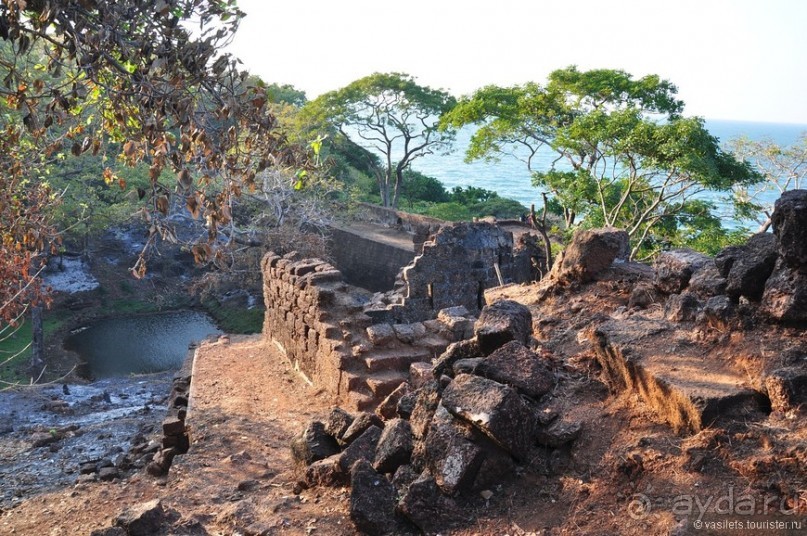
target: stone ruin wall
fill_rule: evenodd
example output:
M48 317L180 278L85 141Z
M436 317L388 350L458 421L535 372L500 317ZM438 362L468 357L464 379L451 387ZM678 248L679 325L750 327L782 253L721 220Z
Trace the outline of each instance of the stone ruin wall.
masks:
M347 282L374 292L381 292L393 288L396 277L402 267L410 263L415 256L414 245L407 248L400 247L353 232L349 229L341 229L334 226L329 228L330 242L328 250L328 255L343 274Z
M347 286L343 281L341 273L328 263L318 259L299 259L293 254L282 257L270 252L262 260L263 288L266 311L263 329L264 336L272 341L286 356L294 367L314 383L338 394L340 385L339 371L342 362L350 357L349 349L344 344L341 324L351 322L352 317L357 324L362 323L361 305L354 303L346 290Z
M269 252L262 261L263 286L266 311L263 335L283 352L291 364L312 382L337 396L344 405L357 408L371 407L409 377L410 367L417 363L429 363L451 343L471 336L472 323L484 304L484 290L499 285L496 264L505 283L518 282L514 261L512 234L491 223L463 223L444 227L423 248L423 253L402 269L395 289L385 294L376 294L374 301L365 303L361 297L366 294L347 284L342 273L332 265L320 259L301 259L295 253L284 256Z
M457 309L439 312L439 319L425 322L395 323L375 322L363 312L364 305L357 297L354 288L344 282L342 274L331 265L321 259L301 259L293 253L282 257L270 251L262 261L264 299L266 307L263 336L280 350L294 367L312 383L333 393L344 406L359 409L371 408L409 377L410 367L416 363L428 363L444 351L451 342L470 337L474 319L467 311Z
M500 285L496 269L497 265L504 283L521 282L514 279L513 241L512 234L491 223L461 223L441 228L433 239L423 244L423 251L407 266L403 267L397 287L393 292L386 295L381 303L377 303L368 308L368 313L377 321L409 322L433 319L441 309L456 306L462 306L472 313L478 313L484 305L484 290Z
M450 223L442 220L425 216L398 211L388 207L384 207L367 203L358 203L359 208L371 220L381 225L399 229L412 235L412 239L416 252L420 253L423 243L443 227Z

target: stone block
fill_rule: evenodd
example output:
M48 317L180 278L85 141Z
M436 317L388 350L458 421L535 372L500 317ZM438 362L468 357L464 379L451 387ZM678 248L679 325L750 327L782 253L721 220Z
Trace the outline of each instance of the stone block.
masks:
M419 361L410 364L409 372L410 376L409 382L412 388L416 389L424 385L425 383L434 378L432 371L432 365L430 362Z
M410 388L409 383L403 382L382 401L376 409L376 414L384 420L393 419L398 416L398 404L401 398L410 392Z
M385 477L376 472L368 462L360 460L351 468L350 475L351 486L349 511L351 520L360 533L370 535L386 535L392 533L396 524L395 515L395 488Z
M326 432L324 423L317 421L312 421L301 434L293 439L291 443L291 449L293 458L298 464L307 465L315 461L326 458L334 454L339 453L339 447L335 439Z
M454 495L459 492L470 489L475 481L477 473L484 459L484 452L482 448L468 438L467 430L443 407L439 406L434 415L426 437L423 452L423 462L433 476L439 488L448 495Z
M354 420L353 416L345 410L338 407L333 407L329 413L324 425L324 429L326 433L338 441L342 441L344 435Z
M129 536L152 536L159 533L165 517L162 503L159 498L154 500L134 506L123 511L115 520L114 525L123 528Z
M373 463L373 467L381 473L394 473L398 467L409 463L413 448L413 439L411 427L409 422L398 418L388 422L385 427L378 442Z
M450 533L452 526L470 517L459 506L455 500L442 494L433 477L424 474L409 486L406 492L399 502L397 508L425 534Z
M532 315L527 307L517 302L510 300L501 300L493 304L484 307L474 327L475 334L482 354L487 355L511 340L519 342L526 345L531 335L532 323Z
M372 413L367 412L363 412L358 414L342 435L342 441L347 444L351 443L360 436L368 429L372 426L383 427L383 424L379 418L379 417Z
M367 336L374 345L379 346L386 346L396 340L396 333L391 324L376 324L369 326L366 330Z
M518 341L511 341L493 352L488 357L481 360L475 367L475 374L479 375L503 384L509 385L522 393L537 400L553 388L555 381L554 374L547 361Z
M356 439L344 450L339 454L338 463L342 471L349 472L354 463L359 460L364 460L370 463L374 462L376 449L381 436L382 430L377 426L373 425L364 431L362 435Z
M534 440L537 421L532 409L524 402L515 390L492 380L471 375L463 374L458 376L444 390L441 403L455 416L473 425L519 460L526 460Z

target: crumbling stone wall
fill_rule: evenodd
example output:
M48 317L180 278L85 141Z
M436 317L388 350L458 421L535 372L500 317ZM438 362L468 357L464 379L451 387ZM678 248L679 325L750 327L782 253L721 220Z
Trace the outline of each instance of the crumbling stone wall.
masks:
M390 227L398 228L412 235L412 239L415 246L415 251L420 252L423 244L427 239L445 225L450 225L450 223L442 220L425 216L398 211L390 208L368 203L359 203L358 206L368 215L371 220Z
M370 319L362 313L362 306L349 292L341 273L331 265L319 259L299 259L294 253L282 257L271 252L263 258L262 265L266 311L263 330L263 334L284 352L290 362L312 382L338 394L342 363L351 358L350 349L343 341L343 327L370 325Z
M450 343L470 337L474 319L464 308L453 308L439 312L436 320L427 322L401 323L375 322L363 312L364 307L357 289L345 283L342 274L331 265L320 259L301 259L294 253L282 257L269 252L262 261L265 303L266 307L263 335L283 352L291 364L314 384L332 393L342 405L362 410L374 407L401 384L409 379L410 366L416 363L428 363L443 352Z
M424 243L422 255L416 256L412 263L402 269L399 287L367 309L367 313L375 319L397 322L414 322L435 318L439 310L454 306L463 306L473 314L478 313L484 305L484 290L500 284L496 265L504 283L514 282L513 241L512 234L491 223L460 223L441 228L432 240Z
M344 229L333 226L329 229L330 241L329 254L348 283L376 292L382 292L391 289L394 285L396 277L402 266L409 264L415 256L414 246L410 244L407 248L362 235L357 232L353 232L348 228Z

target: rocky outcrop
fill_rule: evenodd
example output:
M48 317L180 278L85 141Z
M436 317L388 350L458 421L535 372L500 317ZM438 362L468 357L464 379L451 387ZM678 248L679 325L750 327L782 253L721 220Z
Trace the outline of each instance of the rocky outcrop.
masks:
M794 190L784 193L776 203L774 212L772 216L773 232L777 239L778 258L773 273L766 283L762 299L763 311L773 320L790 323L800 323L807 322L807 190Z
M556 260L550 273L550 279L561 280L590 281L596 274L606 269L617 259L627 259L629 253L628 236L625 231L612 228L577 231L571 242Z
M761 233L752 236L744 246L733 248L724 254L722 258L726 261L723 265L729 267L728 271L724 275L726 279L726 286L725 293L736 302L742 296L754 301L759 301L762 296L765 287L765 283L772 273L777 257L777 241L775 235L768 233Z

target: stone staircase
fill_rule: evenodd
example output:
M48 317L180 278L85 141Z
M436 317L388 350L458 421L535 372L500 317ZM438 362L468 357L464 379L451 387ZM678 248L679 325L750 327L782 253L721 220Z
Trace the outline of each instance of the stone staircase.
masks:
M340 397L348 408L363 411L372 409L401 384L410 379L410 367L416 363L430 363L443 353L449 344L472 336L474 317L470 316L465 308L451 308L440 312L437 320L410 324L377 324L369 326L363 333L354 333L350 342L353 348L352 357L343 364L339 388Z

